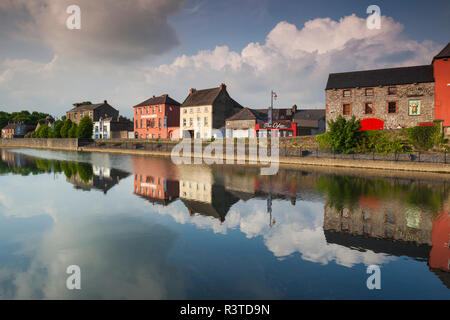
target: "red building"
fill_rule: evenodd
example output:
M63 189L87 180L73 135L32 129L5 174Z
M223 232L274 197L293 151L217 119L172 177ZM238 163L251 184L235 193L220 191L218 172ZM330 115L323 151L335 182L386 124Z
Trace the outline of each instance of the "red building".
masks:
M266 137L270 136L275 137L288 137L297 136L297 124L293 122L289 121L273 121L272 123L266 122L260 122L255 125L256 137Z
M171 98L166 94L157 97L155 96L133 107L134 109L134 129L135 137L141 139L161 139L178 138L179 136L180 103Z
M450 42L438 55L433 58L433 62L435 83L435 119L439 120L443 120L443 126L446 127L450 126L450 59Z
M133 193L148 200L149 202L163 205L167 205L178 198L179 194L178 169L176 165L161 158L133 157L132 166L133 166L134 176Z

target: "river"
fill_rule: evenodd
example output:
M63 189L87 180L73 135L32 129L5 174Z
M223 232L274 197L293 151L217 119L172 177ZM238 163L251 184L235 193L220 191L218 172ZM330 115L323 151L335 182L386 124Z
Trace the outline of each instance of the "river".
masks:
M22 149L2 149L0 166L0 299L450 299L450 252L449 248L450 218L449 178L445 176L425 177L402 175L398 176L335 170L297 169L281 168L275 176L261 176L259 168L240 166L175 165L167 158L99 153L85 153ZM79 266L81 289L69 290L67 286L67 266ZM379 289L369 289L367 285L370 265L379 266Z

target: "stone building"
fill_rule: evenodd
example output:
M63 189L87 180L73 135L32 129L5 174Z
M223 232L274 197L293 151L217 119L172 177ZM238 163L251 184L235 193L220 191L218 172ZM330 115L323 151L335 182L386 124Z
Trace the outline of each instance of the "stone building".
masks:
M226 85L222 83L219 87L215 88L201 90L191 89L188 96L181 106L180 113L180 128L183 137L189 137L207 139L215 137L217 138L217 134L212 129L219 130L222 137L225 137L225 120L241 110L242 106L230 97L226 89Z
M5 139L12 139L14 136L16 127L20 126L19 125L18 123L7 123L9 124L4 127L3 126L1 133L1 137Z
M422 124L431 124L435 119L435 85L432 65L419 66L351 72L330 74L326 87L326 120L334 120L340 115L348 119L354 116L361 121L362 130L393 129L414 126Z
M95 104L75 104L74 108L66 112L66 117L72 121L78 124L84 116L89 116L93 122L99 121L100 117L104 119L111 117L116 119L119 115L119 111L114 108L110 105L109 105L105 99L103 103Z

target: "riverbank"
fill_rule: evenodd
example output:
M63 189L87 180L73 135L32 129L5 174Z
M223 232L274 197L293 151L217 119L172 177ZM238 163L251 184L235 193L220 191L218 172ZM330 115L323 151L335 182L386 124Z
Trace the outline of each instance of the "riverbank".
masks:
M305 166L314 167L354 168L360 170L393 170L398 171L421 172L444 174L450 174L450 164L439 162L399 161L377 160L370 159L370 155L365 159L338 158L334 156L301 156L302 152L300 150L300 154L295 156L282 156L287 153L280 152L280 158L271 160L283 165L293 166L300 168ZM78 139L0 139L0 147L7 148L24 148L56 150L86 152L94 152L124 154L167 157L171 157L171 147L175 146L175 143L168 144L156 143L149 144L150 149L146 148L138 149L138 143L128 143L129 145L117 147L110 145L107 147L93 147L89 141L82 141ZM193 157L207 159L203 154L193 154ZM245 158L245 165L256 165L249 163L248 155ZM224 164L228 158L225 151L223 157ZM268 166L258 162L257 166Z

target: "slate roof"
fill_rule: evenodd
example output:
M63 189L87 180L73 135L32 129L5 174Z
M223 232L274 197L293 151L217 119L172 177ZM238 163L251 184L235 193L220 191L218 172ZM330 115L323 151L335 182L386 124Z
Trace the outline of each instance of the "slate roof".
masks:
M294 116L294 121L297 120L320 120L325 118L325 109L300 109L302 110L297 110L297 111Z
M417 83L421 83L434 82L433 69L433 65L421 65L423 66L418 66L395 68L361 71L338 73L334 73L330 74L326 86L326 90L333 89L340 89L362 87L384 86L391 85L397 85Z
M3 129L14 129L20 125L16 123L11 123L2 128Z
M251 109L247 108L243 108L242 110L225 120L227 121L242 120L259 120L266 121L267 119L267 113L265 114L261 112Z
M189 95L185 100L181 106L183 107L196 106L212 105L215 100L221 91L222 89L219 87L215 88L213 88L207 89L197 90L190 94Z
M436 59L450 58L450 41L445 48L433 58L433 60Z
M164 94L160 96L154 96L142 102L135 106L133 107L140 107L153 105L157 105L164 104L171 105L180 106L181 104L167 95L168 94Z
M68 112L81 111L91 111L99 107L105 105L109 105L106 103L101 103L97 104L89 104L79 105L78 107L74 107L74 108L68 111Z

